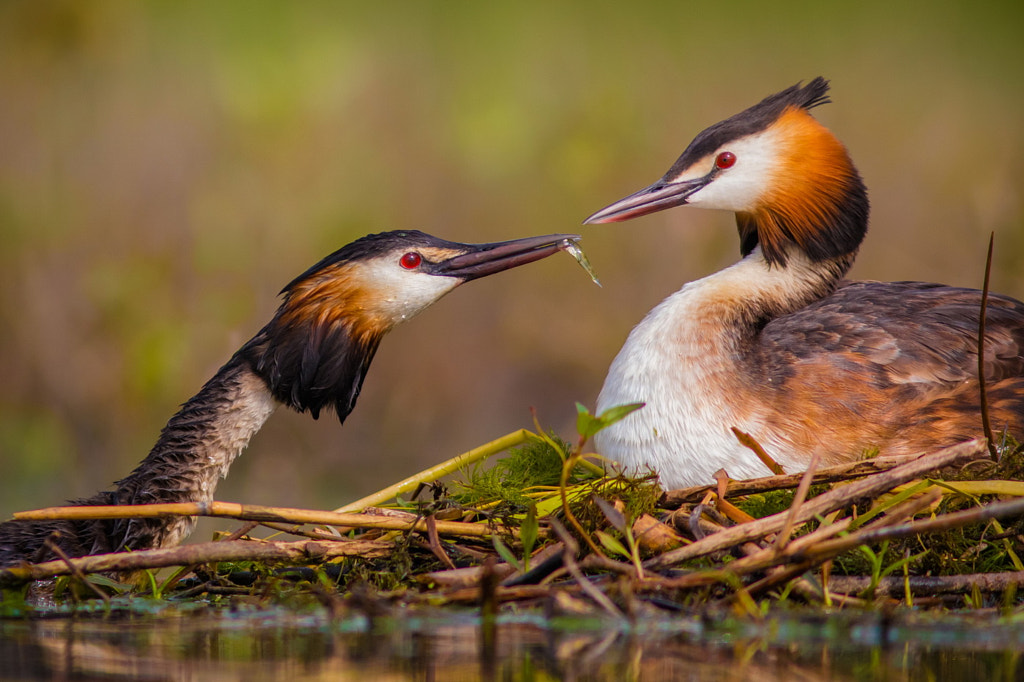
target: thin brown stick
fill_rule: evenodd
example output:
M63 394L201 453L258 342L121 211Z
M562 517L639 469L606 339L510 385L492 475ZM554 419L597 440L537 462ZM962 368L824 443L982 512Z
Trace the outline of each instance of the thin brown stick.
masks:
M985 349L986 319L992 262L993 258L994 232L992 232L989 241L979 317L978 344L978 371L980 410L984 435L988 442L988 449L992 459L997 460L998 456L991 425L985 377Z
M804 473L798 486L782 529L778 535L775 544L775 551L782 551L788 542L794 526L794 520L805 500L820 458L819 452L815 450L807 469Z
M442 547L437 529L437 520L432 514L425 517L429 546L432 552L448 569L452 570L456 568L455 564Z
M812 484L836 482L875 474L892 469L920 457L920 455L905 455L901 456L882 456L821 469L814 474ZM728 483L725 494L732 498L749 494L797 487L804 476L800 473L782 476L771 476L746 480L733 480ZM666 492L661 501L662 507L675 508L683 504L699 502L707 492L716 490L716 484L677 489Z
M260 525L258 522L252 521L248 521L242 525L221 541L233 541L241 539L243 537Z
M60 562L67 566L71 573L101 598L105 605L109 605L110 601L108 596L94 584L87 580L84 572L74 564L69 556L51 539L47 539L44 544L58 557Z
M577 564L576 557L578 546L574 539L558 521L553 519L552 528L564 545L563 560L564 567L575 580L583 592L608 613L614 617L623 618L622 612L611 600L585 577Z
M281 524L270 522L262 522L256 525L259 525L278 532L300 537L303 537L316 540L333 541L338 541L343 538L341 536L315 528L304 528L300 525L288 524ZM220 541L226 541L232 539L239 539L230 537Z
M262 522L307 523L334 526L396 530L427 530L426 523L422 519L415 521L363 514L351 514L314 510L247 505L215 501L208 503L179 503L142 505L78 506L56 507L15 513L13 518L21 520L144 518L183 516L223 517ZM439 534L478 537L486 537L493 533L485 524L438 521L436 527Z
M934 453L927 454L893 469L846 485L818 496L802 505L792 522L799 523L844 507L861 498L872 498L897 486L920 477L929 472L972 459L985 452L984 440L974 440L945 448ZM726 549L744 541L758 539L783 528L788 511L727 529L686 546L666 553L648 561L646 565L651 568L666 568L683 561Z
M742 431L735 427L730 427L733 433L741 444L754 452L757 456L774 475L785 475L785 471L763 448L750 434Z
M795 540L780 554L767 550L755 556L745 557L732 562L724 569L699 571L679 577L648 581L642 585L650 589L681 589L707 586L723 582L735 581L736 577L767 570L775 566L786 565L785 570L776 572L756 583L760 590L796 577L822 563L856 547L901 538L945 531L997 518L1024 514L1024 497L952 513L930 519L881 528L868 527L844 537L812 543L803 542L806 538Z
M892 526L902 522L937 502L942 496L941 491L933 488L920 497L907 500L887 511L886 515L876 520L861 530L862 533L885 527ZM787 548L789 556L798 556L806 549L815 547L826 540L849 528L853 519L848 517L838 522L820 528L809 534L792 541ZM747 589L752 595L798 576L825 560L806 563L802 563L773 572ZM772 562L779 553L766 550L748 557L729 566L745 574L761 569L759 567Z
M976 589L985 592L999 592L1011 587L1024 587L1024 570L1015 572L974 574L943 576L911 576L907 578L900 576L884 577L876 581L875 595L897 597L902 596L908 583L912 594L928 596L952 593L968 593ZM831 579L830 590L840 593L856 593L864 591L871 583L871 578L864 576L838 576Z
M146 569L227 561L255 560L316 561L348 556L375 558L385 556L394 551L391 543L372 541L344 541L322 542L308 540L292 542L243 541L202 543L172 548L97 555L71 559L67 562L60 560L16 566L0 569L0 586L13 586L26 582L70 574L75 569L85 573L131 571Z

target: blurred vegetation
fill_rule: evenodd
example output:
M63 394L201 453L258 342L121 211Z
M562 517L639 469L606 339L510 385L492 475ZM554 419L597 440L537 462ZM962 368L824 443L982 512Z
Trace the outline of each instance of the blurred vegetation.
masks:
M1024 80L1024 8L1017 2L849 3L544 3L130 2L126 0L7 0L0 4L0 267L0 515L93 492L125 474L148 450L166 419L273 311L280 286L336 247L369 232L412 226L452 239L474 242L577 229L605 288L598 288L565 256L468 286L391 335L378 355L359 404L346 424L278 412L218 492L219 499L331 508L453 454L530 423L529 406L555 431L571 432L576 400L592 404L610 361L631 326L667 292L736 258L735 231L727 214L677 210L619 226L579 228L586 214L658 178L697 131L798 80L822 74L833 80L835 103L816 112L848 144L872 191L873 227L854 276L883 279L923 279L978 286L987 234L997 233L993 288L1024 298Z

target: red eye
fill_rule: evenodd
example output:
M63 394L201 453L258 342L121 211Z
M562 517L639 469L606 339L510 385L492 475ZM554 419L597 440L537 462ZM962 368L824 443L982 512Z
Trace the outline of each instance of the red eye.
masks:
M737 159L736 155L731 152L725 151L718 154L715 161L715 165L720 169L727 169L733 166Z
M422 258L420 254L415 252L408 252L403 255L400 260L400 264L403 268L411 270L416 268L422 263Z

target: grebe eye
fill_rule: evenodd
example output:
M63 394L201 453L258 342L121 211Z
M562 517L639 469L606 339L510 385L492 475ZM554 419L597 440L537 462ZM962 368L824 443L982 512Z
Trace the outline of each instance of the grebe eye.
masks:
M724 151L717 155L715 162L716 167L720 169L727 169L733 166L737 159L735 153Z
M408 252L403 255L400 260L400 264L403 268L411 270L418 268L422 261L422 258L420 254L416 252Z

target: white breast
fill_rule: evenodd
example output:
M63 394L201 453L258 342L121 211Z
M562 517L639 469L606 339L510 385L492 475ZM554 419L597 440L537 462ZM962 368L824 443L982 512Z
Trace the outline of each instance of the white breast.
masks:
M643 402L646 406L595 435L596 452L620 463L629 473L658 472L663 489L715 483L714 474L722 468L735 480L771 474L755 454L738 442L730 426L755 435L783 465L790 463L785 438L771 430L770 411L759 406L744 388L737 328L740 309L759 300L795 300L804 297L811 269L793 259L787 268L767 268L759 249L736 265L687 285L660 303L634 328L610 368L597 402L598 413L620 404Z

